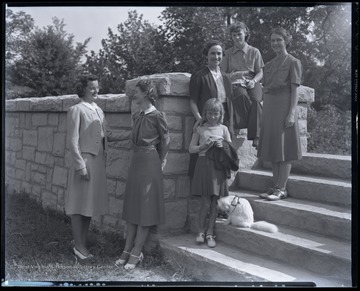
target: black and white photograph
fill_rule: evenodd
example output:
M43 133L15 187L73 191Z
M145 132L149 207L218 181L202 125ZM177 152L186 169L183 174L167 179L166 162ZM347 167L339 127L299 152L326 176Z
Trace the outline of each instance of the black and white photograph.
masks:
M358 196L358 157L358 2L287 2L228 2L214 3L160 2L155 4L110 2L30 2L2 2L3 27L2 98L2 236L1 287L34 286L206 287L357 287L358 283Z

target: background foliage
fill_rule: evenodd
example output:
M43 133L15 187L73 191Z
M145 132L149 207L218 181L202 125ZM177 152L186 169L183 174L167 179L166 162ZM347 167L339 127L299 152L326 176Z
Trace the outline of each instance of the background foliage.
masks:
M205 65L205 58L202 54L203 45L207 40L215 38L221 40L226 48L232 45L226 28L235 21L244 21L251 30L249 44L258 48L262 54L265 63L269 61L275 56L270 47L270 33L272 28L282 26L290 31L293 37L289 52L302 61L304 69L304 85L314 88L316 99L310 109L308 129L312 140L308 150L337 152L332 147L339 148L338 152L351 153L347 141L326 149L326 141L329 137L321 125L336 124L337 132L346 133L330 141L346 139L347 134L351 135L351 124L349 120L351 105L351 4L339 4L337 5L326 5L283 7L268 6L260 7L167 7L159 17L164 24L160 26L151 25L135 11L130 11L127 20L117 26L117 31L112 31L109 27L107 38L102 40L102 47L99 51L87 53L86 48L89 38L83 43L73 44L73 35L66 34L64 22L54 17L53 24L41 29L35 28L33 18L23 12L14 13L8 8L6 12L6 98L73 94L75 77L82 72L89 72L100 76L101 94L124 92L126 80L143 75L166 72L184 72L193 73Z

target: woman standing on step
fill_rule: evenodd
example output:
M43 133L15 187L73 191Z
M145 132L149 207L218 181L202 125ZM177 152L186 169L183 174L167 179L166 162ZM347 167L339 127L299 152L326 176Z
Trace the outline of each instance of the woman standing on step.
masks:
M193 134L189 147L189 152L198 155L194 173L193 181L191 185L191 195L201 196L199 215L199 231L195 241L199 243L204 243L206 238L208 246L212 248L216 246L215 237L215 225L217 214L217 202L219 197L228 196L227 178L230 177L231 163L234 163L238 167L238 160L236 150L232 149L231 145L231 138L228 128L222 124L224 117L224 109L221 101L215 98L211 98L205 102L202 114L203 120L203 124L197 128Z
M133 115L133 128L132 133L133 151L133 155L129 169L125 192L122 217L127 222L126 243L120 258L114 263L118 265L125 265L125 269L134 269L138 263L142 261L143 257L142 250L150 230L150 228L165 223L165 214L163 184L163 172L166 162L166 158L169 148L170 141L168 127L165 114L157 110L154 105L157 98L157 92L151 80L140 80L136 85L133 100L141 110Z
M272 163L273 181L273 187L266 192L259 195L261 197L271 201L283 199L287 197L286 185L291 171L291 161L300 160L302 156L299 131L297 110L298 96L298 88L302 80L302 65L300 61L286 51L291 41L291 35L283 28L275 28L271 34L271 47L277 56L269 62L265 64L263 83L264 87L263 106L263 110L258 151L258 158L263 161L269 161Z
M71 216L71 222L73 237L73 252L80 259L85 259L93 257L87 246L87 240L89 225L93 216L98 216L108 212L108 199L106 187L106 181L105 158L108 146L108 141L118 141L130 139L129 133L121 134L123 133L116 134L108 130L107 125L103 111L94 101L97 96L99 89L98 80L96 76L86 75L80 78L77 87L77 93L81 101L77 104L69 108L67 115L67 140L73 159L69 174L67 193L65 197L65 210L67 215Z

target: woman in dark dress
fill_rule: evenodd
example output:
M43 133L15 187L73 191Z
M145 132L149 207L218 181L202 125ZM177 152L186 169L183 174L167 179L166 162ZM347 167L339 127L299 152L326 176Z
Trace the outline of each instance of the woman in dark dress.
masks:
M140 80L135 87L135 93L133 99L139 106L141 110L133 115L133 127L132 131L133 155L128 175L128 179L126 185L122 217L127 223L126 244L122 253L116 264L125 265L125 269L134 269L139 262L143 259L142 249L148 235L150 228L165 223L164 191L163 190L163 172L166 162L166 158L169 148L170 139L165 114L157 110L154 105L157 97L156 89L150 80Z

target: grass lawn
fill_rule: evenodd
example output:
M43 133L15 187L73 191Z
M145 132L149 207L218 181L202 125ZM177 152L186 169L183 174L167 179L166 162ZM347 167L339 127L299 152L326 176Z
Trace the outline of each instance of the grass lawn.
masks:
M80 261L73 255L71 243L72 238L70 220L67 216L52 210L45 210L36 202L24 194L6 194L5 202L5 281L61 281L65 282L76 281L83 281L92 282L96 281L125 282L157 282L167 282L188 281L192 279L184 273L183 268L174 261L163 258L160 250L155 253L147 254L141 264L133 270L129 271L122 267L117 267L114 263L122 251L125 241L119 234L109 233L101 233L92 229L89 238L89 249L96 256L92 259Z

